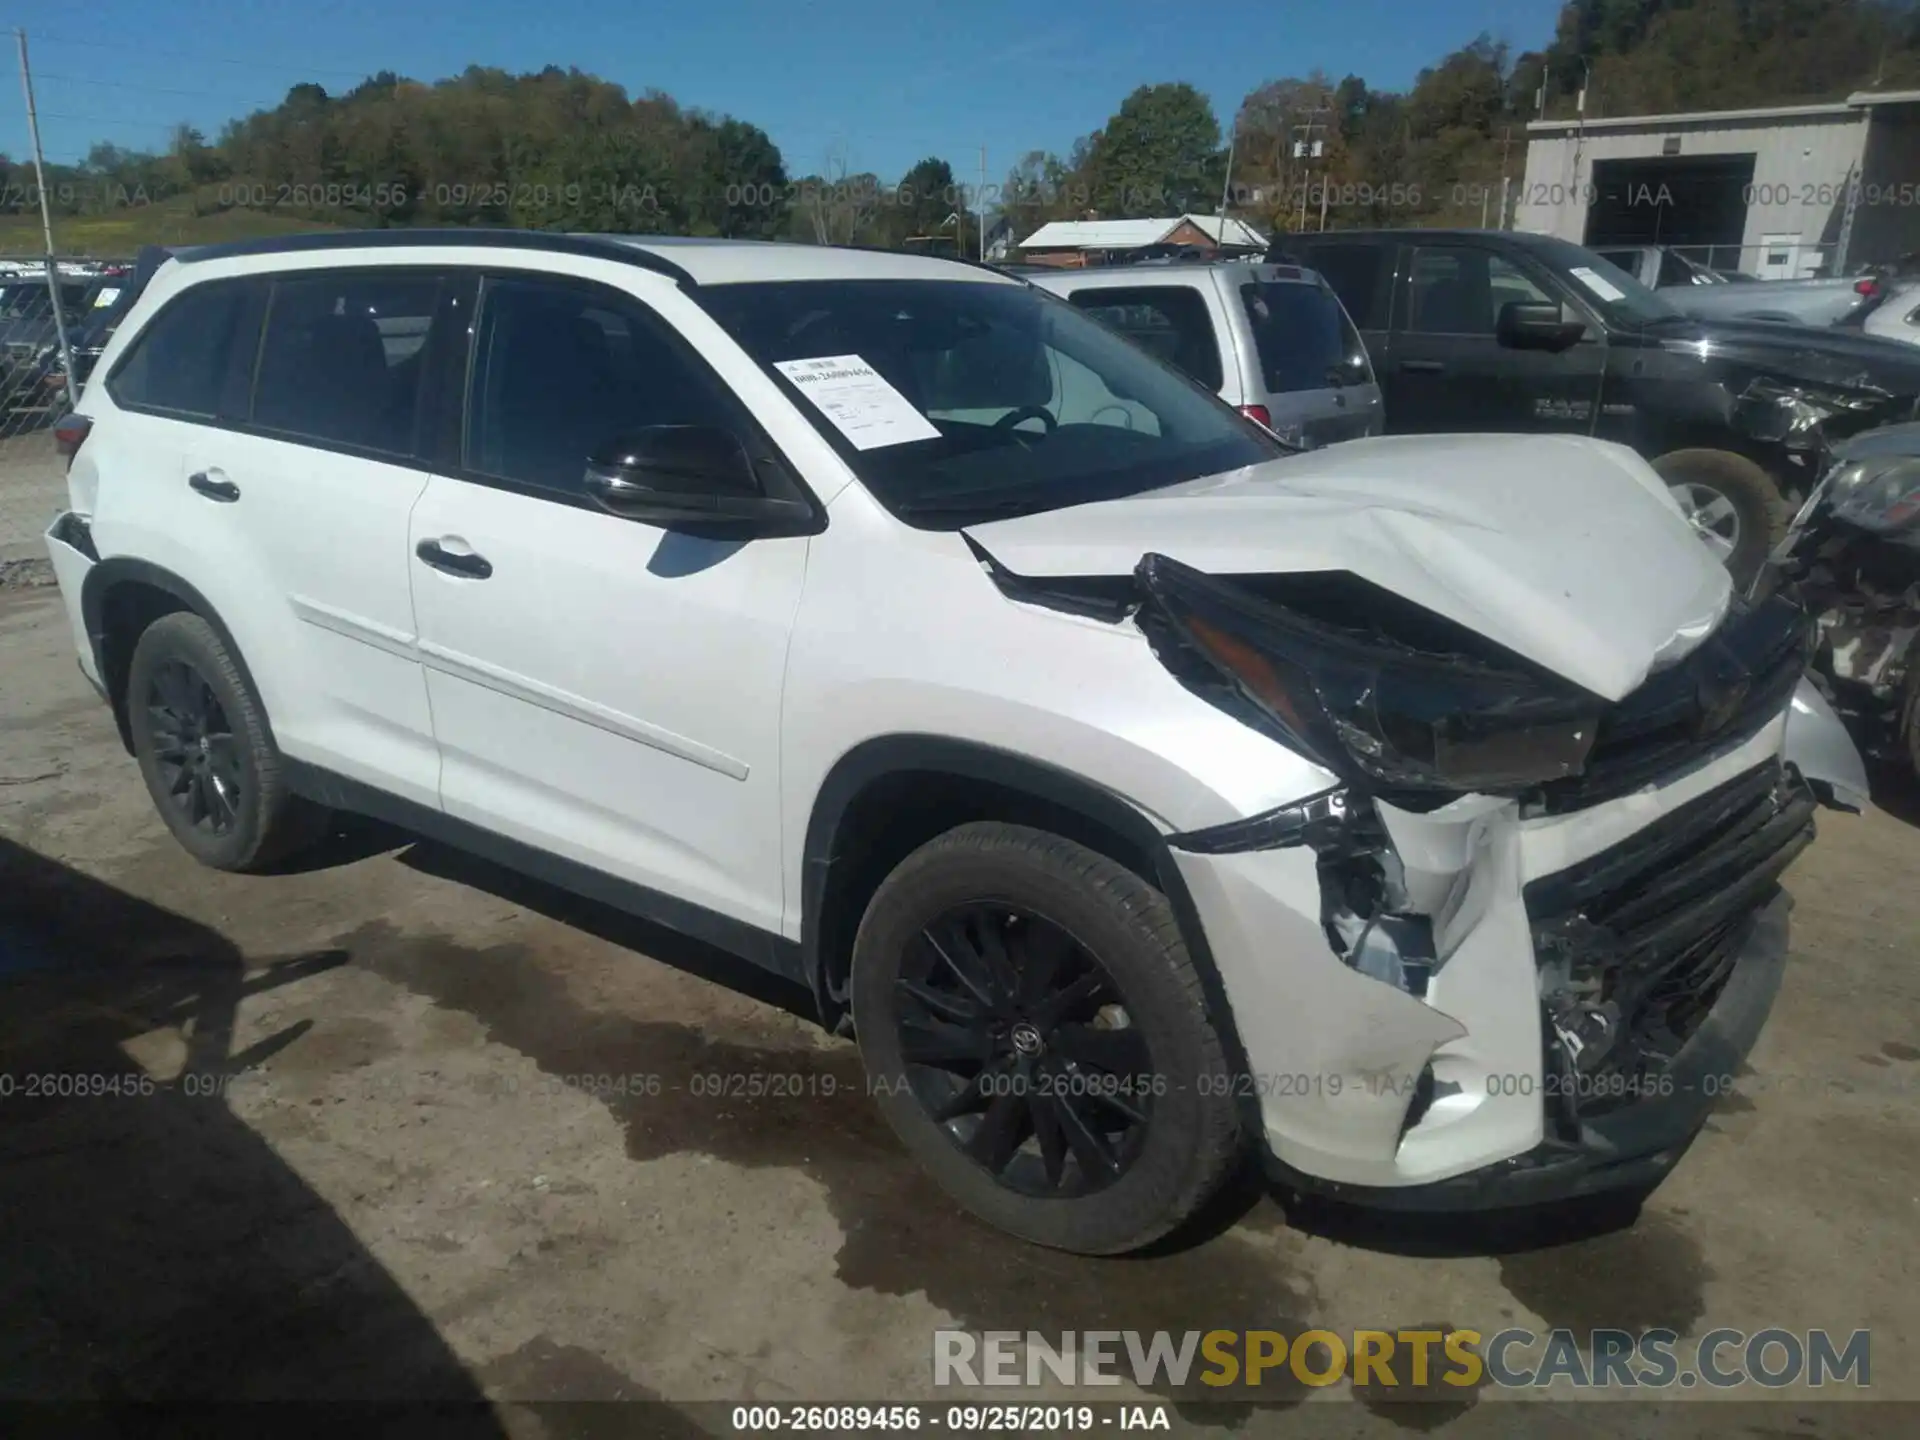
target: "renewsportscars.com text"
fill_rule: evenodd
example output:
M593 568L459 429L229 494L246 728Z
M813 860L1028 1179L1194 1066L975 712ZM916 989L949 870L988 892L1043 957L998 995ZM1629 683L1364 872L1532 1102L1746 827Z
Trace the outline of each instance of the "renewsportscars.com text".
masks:
M1545 1332L1512 1327L1488 1334L1468 1329L1359 1329L1349 1332L1315 1329L1289 1334L1275 1330L1018 1332L941 1330L933 1334L933 1378L936 1386L1118 1385L1235 1388L1326 1386L1350 1379L1354 1385L1384 1388L1474 1387L1485 1384L1512 1389L1565 1384L1584 1389L1668 1389L1845 1385L1863 1389L1871 1385L1871 1332L1715 1329L1690 1342L1671 1330L1555 1329Z

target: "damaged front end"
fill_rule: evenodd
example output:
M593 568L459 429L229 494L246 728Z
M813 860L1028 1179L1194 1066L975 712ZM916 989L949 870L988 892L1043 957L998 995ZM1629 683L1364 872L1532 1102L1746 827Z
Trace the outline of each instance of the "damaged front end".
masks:
M1828 698L1856 732L1868 754L1920 771L1920 668L1914 665L1915 643L1920 637L1920 426L1902 426L1871 433L1843 451L1803 509L1755 593L1789 593L1813 615L1817 635L1813 668Z
M1308 971L1287 1003L1312 1017L1286 1016L1248 1046L1254 1070L1289 1064L1339 1083L1332 1095L1267 1095L1262 1104L1271 1154L1291 1180L1395 1204L1481 1205L1492 1167L1534 1199L1563 1184L1591 1187L1595 1151L1628 1149L1657 1170L1683 1149L1705 1112L1675 1113L1640 1140L1605 1139L1597 1128L1672 1086L1705 1049L1731 1075L1725 1034L1706 1035L1742 964L1750 974L1739 999L1756 1031L1777 982L1784 941L1755 958L1763 917L1784 914L1777 879L1813 835L1813 796L1779 754L1785 713L1808 656L1809 625L1785 597L1735 603L1713 633L1619 700L1607 701L1433 613L1347 574L1216 576L1150 553L1126 582L1001 582L1020 599L1136 623L1161 663L1190 691L1334 774L1336 786L1266 813L1168 838L1203 910L1226 915L1245 970L1226 977L1236 1010L1274 1006L1273 953L1286 943L1285 903L1303 910L1310 875L1319 935L1360 989Z

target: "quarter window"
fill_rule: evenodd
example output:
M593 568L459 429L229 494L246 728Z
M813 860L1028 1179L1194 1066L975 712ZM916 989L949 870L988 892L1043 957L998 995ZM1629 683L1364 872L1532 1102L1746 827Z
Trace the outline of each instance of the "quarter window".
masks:
M466 450L467 467L488 475L557 492L580 493L588 456L624 433L655 425L708 425L746 434L735 403L650 314L606 291L537 281L490 280L485 287L475 361Z
M438 276L414 270L403 274L331 273L274 282L254 394L252 421L260 428L321 442L395 455L413 454L421 388L420 376L440 285Z
M117 404L132 409L149 409L208 418L243 418L260 323L262 286L254 282L229 281L200 284L179 295L146 327L108 381L108 391Z

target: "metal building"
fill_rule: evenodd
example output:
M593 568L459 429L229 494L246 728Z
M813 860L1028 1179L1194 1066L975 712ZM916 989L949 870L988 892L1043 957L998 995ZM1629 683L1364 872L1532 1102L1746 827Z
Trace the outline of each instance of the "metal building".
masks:
M1775 279L1851 271L1920 251L1920 91L1857 93L1840 102L1730 111L1531 122L1526 169L1515 212L1514 227L1591 245L1668 244L1709 265Z

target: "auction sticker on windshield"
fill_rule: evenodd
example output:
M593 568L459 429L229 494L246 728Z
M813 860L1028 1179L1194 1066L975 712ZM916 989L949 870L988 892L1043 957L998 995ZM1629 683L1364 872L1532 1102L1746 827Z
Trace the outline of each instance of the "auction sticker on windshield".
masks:
M1603 299L1609 301L1617 301L1623 299L1625 293L1589 267L1572 267L1570 273L1586 288Z
M939 437L939 430L863 358L855 354L776 362L776 367L810 400L858 450L866 450Z

